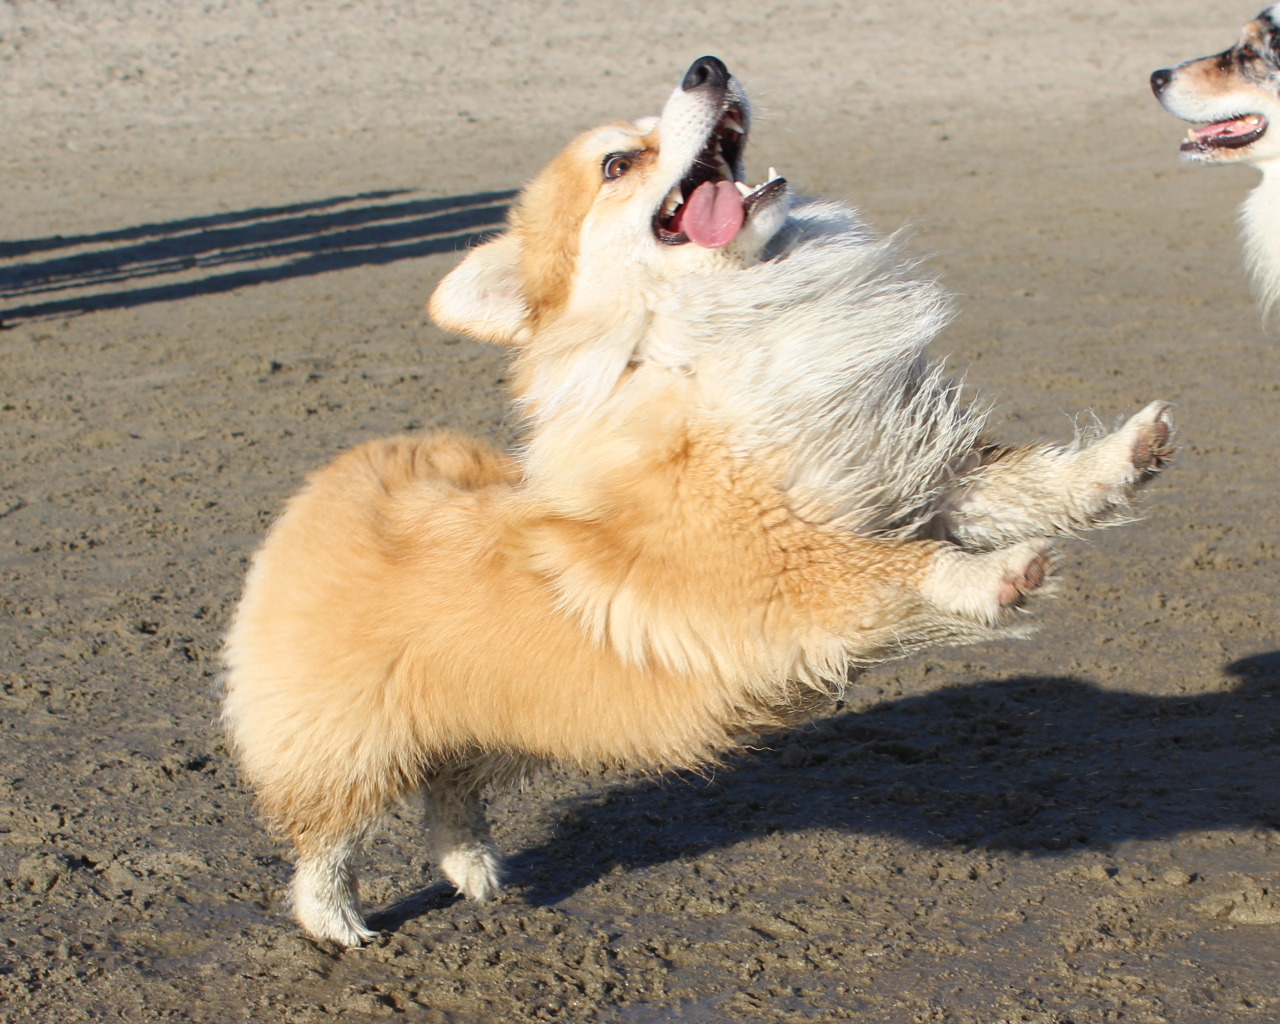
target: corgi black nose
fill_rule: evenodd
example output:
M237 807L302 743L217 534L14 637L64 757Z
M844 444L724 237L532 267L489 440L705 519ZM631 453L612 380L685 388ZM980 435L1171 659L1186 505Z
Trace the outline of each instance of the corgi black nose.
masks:
M1172 69L1161 69L1153 72L1150 77L1150 82L1153 92L1158 96L1172 79L1173 75Z
M706 85L722 89L728 86L730 75L726 66L721 60L713 56L704 56L693 62L683 79L681 87L683 91L690 91L701 86Z

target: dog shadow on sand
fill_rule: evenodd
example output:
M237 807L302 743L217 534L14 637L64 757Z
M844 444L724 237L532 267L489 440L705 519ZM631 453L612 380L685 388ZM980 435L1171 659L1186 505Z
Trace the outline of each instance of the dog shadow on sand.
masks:
M488 192L439 198L417 198L408 190L384 190L137 225L112 231L0 242L0 315L6 324L166 302L363 266L380 265L464 249L484 232L501 226L514 191Z
M516 852L507 862L507 880L517 896L532 905L553 905L619 867L630 871L699 855L761 835L815 829L900 836L923 845L1018 851L1041 856L1203 829L1280 826L1280 700L1280 650L1243 659L1227 667L1241 681L1230 691L1182 697L1154 697L1109 691L1074 678L1026 677L949 688L830 717L801 730L768 735L706 776L687 775L615 785L547 811L557 822L542 845ZM436 883L374 916L375 926L391 929L454 900L450 886Z

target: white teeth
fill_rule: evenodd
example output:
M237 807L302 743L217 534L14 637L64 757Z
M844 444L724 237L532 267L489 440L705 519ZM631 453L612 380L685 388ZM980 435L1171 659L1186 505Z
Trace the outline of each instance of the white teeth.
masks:
M1186 139L1193 142L1198 141L1198 137L1193 129L1188 129Z
M768 176L767 181L771 181L779 176L775 168L771 166L768 171Z
M745 197L751 194L754 190L743 182L739 181L735 181L734 183L741 195Z
M745 133L745 129L742 124L732 117L726 117L723 122L724 126L740 133Z
M1253 126L1257 126L1261 123L1261 119L1258 115L1253 115L1246 119L1247 123Z
M676 185L668 194L662 205L660 215L664 218L670 217L679 207L683 203L683 199L679 185Z

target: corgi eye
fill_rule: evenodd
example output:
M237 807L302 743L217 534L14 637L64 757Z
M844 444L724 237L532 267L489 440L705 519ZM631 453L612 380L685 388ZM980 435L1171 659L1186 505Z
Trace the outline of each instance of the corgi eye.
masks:
M627 173L635 163L635 153L614 153L605 157L602 163L602 172L605 179L616 179Z

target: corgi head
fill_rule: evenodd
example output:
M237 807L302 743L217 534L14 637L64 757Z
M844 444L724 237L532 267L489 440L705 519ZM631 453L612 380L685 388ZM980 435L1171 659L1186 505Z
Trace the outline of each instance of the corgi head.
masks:
M753 188L744 183L742 160L752 118L746 96L719 58L705 56L694 62L658 117L608 124L579 136L528 185L510 214L508 230L495 240L477 247L441 283L430 301L430 313L441 327L500 343L522 345L555 321L579 320L600 326L642 315L658 284L672 275L738 268L758 260L765 246L785 221L790 202L787 181L771 172L768 180Z
M1280 3L1264 10L1244 26L1239 43L1217 55L1187 61L1172 68L1158 70L1151 75L1151 86L1158 100L1172 114L1199 126L1189 130L1180 150L1186 159L1203 163L1242 162L1259 163L1280 158L1280 129L1269 131L1272 122L1280 121Z

